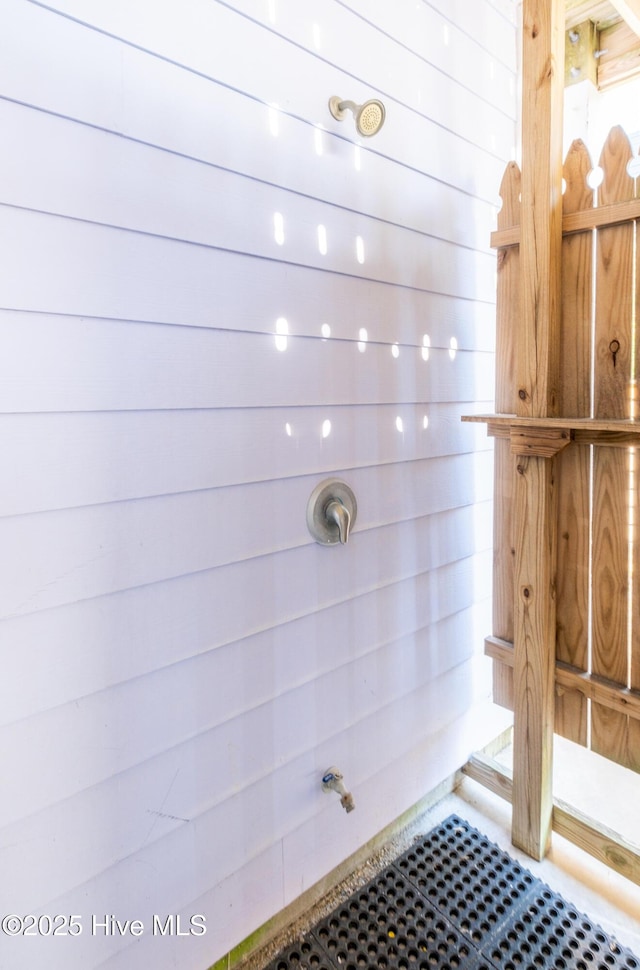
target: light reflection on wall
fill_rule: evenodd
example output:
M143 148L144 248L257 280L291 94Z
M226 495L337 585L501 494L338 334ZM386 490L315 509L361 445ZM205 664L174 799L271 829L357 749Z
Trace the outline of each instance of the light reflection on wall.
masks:
M268 106L267 111L268 121L270 133L274 137L278 137L279 133L279 106L274 103Z
M277 319L276 324L275 346L278 351L282 352L286 351L288 344L288 333L289 335L288 321L283 317Z
M423 334L421 354L423 360L428 361L429 359L430 349L431 343L430 338L428 334Z
M279 212L274 212L273 220L274 226L274 239L278 245L283 245L285 240L284 229L284 220L282 214Z
M325 439L330 435L332 426L331 425L331 421L328 419L324 419L322 426L322 438Z
M366 328L359 328L359 340L357 345L360 352L363 353L365 352L368 339L368 334Z
M318 248L321 255L326 255L328 250L327 236L326 227L321 224L317 226Z
M365 260L364 239L360 236L356 236L356 257L359 264L364 264Z

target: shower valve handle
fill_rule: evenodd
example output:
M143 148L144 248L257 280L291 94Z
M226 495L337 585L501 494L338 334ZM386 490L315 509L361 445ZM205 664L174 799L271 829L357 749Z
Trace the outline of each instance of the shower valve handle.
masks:
M307 526L314 539L322 545L347 544L357 516L357 503L353 491L345 482L335 479L326 479L317 485L310 497L307 507Z
M345 545L348 540L351 526L351 515L347 507L338 499L331 499L327 505L325 511L325 515L328 520L333 522L338 526L339 539L340 543Z

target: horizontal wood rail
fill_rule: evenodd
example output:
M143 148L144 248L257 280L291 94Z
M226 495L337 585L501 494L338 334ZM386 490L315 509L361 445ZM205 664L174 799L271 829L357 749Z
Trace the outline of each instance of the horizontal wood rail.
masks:
M550 432L570 431L570 440L579 444L592 444L602 446L619 447L640 446L640 420L628 419L610 419L562 417L532 418L518 416L514 414L481 414L464 416L461 421L487 424L489 436L500 438L513 438L512 432L525 431L536 432L548 436Z
M554 832L576 845L590 855L640 886L640 847L626 840L622 836L559 799L553 798L552 827ZM512 801L513 780L511 769L482 754L475 754L463 767L462 772L508 802Z
M634 220L640 217L640 199L635 199L628 201L614 203L567 214L562 217L562 235L566 236L578 232L584 232L598 228L609 227ZM490 243L492 248L500 249L518 245L520 241L520 225L496 230L490 235Z
M592 701L636 719L640 720L640 690L630 689L616 683L578 669L567 663L556 661L555 670L556 691L576 690ZM491 636L485 639L485 654L509 667L514 666L514 650L513 643Z

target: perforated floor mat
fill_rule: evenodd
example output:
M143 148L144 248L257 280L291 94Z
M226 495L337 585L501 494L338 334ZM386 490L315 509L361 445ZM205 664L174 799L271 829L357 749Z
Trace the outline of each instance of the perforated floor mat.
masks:
M466 822L453 814L416 844L269 964L267 970L358 970L363 967L390 970L588 970L640 970L640 961L589 919Z

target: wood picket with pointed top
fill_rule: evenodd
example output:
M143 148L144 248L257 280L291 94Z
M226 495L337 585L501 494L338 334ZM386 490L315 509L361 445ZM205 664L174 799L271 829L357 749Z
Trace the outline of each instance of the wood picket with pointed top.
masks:
M640 183L626 172L633 152L625 132L616 127L608 135L599 162L604 177L595 192L586 181L593 166L586 147L580 140L571 146L564 164L562 271L562 324L560 333L558 414L537 427L569 429L572 442L554 457L558 501L556 559L556 732L636 771L640 771L640 446L640 408L637 391L640 362ZM496 366L496 415L485 418L495 439L494 588L493 633L486 641L486 652L494 658L494 700L512 707L512 659L514 583L514 436L526 434L526 419L519 418L514 375L522 283L519 248L519 166L509 163L500 188L503 204L492 240L498 251Z

